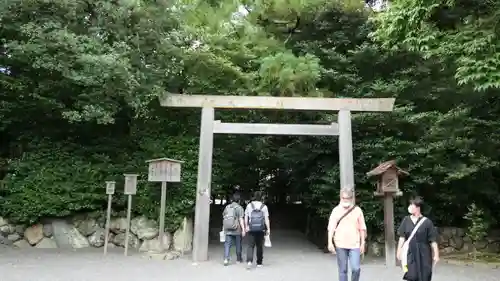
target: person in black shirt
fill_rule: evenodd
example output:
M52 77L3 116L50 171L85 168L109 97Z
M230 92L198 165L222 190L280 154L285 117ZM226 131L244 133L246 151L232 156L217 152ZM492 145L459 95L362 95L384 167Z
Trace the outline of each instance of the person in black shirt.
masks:
M408 209L410 215L405 217L401 223L398 229L399 240L397 253L397 257L401 262L404 274L403 279L410 281L431 281L433 268L435 264L439 261L439 251L437 243L437 231L431 220L423 216L421 210L424 201L420 197L416 197L410 201Z

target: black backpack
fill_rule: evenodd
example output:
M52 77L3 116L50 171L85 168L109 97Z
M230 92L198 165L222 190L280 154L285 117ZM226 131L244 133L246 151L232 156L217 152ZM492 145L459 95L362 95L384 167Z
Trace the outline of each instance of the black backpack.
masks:
M252 209L249 218L249 231L252 232L261 232L266 230L265 219L265 213L264 215L263 209L265 206L262 202L260 208L255 208L254 204L252 203L251 202L251 207Z

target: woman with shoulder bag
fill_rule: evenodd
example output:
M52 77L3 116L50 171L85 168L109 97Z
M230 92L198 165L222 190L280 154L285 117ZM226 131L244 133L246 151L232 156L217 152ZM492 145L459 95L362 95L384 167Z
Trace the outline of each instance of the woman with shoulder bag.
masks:
M410 215L405 217L402 221L397 232L400 238L398 243L397 258L401 261L401 265L403 270L403 280L414 281L431 281L432 277L433 268L439 260L439 251L437 243L438 234L431 220L423 216L421 212L423 201L421 197L416 197L410 201L408 209Z

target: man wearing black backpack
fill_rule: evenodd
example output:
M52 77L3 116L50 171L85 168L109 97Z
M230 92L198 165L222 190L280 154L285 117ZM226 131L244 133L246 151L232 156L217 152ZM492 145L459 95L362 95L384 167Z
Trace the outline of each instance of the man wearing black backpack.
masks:
M239 193L234 193L231 199L231 203L224 208L223 215L223 229L225 234L224 251L224 264L225 266L229 265L230 257L230 248L234 243L236 250L237 261L238 263L243 262L242 255L242 238L245 234L244 211L242 207L238 202L240 201L240 197Z
M256 247L256 261L257 267L261 267L263 260L263 247L265 236L270 234L270 227L269 212L267 206L262 201L262 193L258 191L255 192L251 202L247 206L245 210L245 216L246 230L248 234L248 246L246 254L247 254L247 262L248 268L251 268L253 263L254 249Z

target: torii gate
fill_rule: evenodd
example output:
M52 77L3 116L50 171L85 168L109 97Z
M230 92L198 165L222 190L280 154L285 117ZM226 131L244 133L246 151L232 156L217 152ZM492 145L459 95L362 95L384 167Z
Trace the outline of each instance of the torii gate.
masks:
M162 107L195 107L202 108L196 200L193 245L193 262L208 261L209 225L213 144L213 137L214 133L229 134L299 135L320 135L339 136L340 180L341 186L354 185L353 151L352 144L351 111L389 112L393 110L395 98L366 99L295 97L247 96L186 95L176 94L167 94L159 100ZM214 120L214 108L267 109L329 111L338 111L338 123L333 123L329 125L275 124L237 123L223 123L218 120Z

